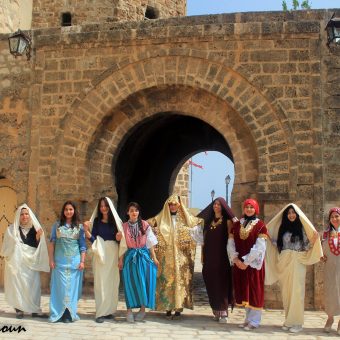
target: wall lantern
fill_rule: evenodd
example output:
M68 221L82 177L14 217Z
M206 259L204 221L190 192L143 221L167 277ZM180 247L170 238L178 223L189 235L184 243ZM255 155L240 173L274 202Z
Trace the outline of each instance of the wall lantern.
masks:
M9 45L10 53L15 56L15 59L17 56L21 56L25 53L28 61L29 59L30 61L31 54L30 56L31 48L31 38L19 29L19 30L10 36L9 35L8 41L9 39Z
M334 13L332 17L327 24L326 28L327 32L328 41L327 43L328 47L331 43L340 44L340 18L336 17L334 17L335 13Z

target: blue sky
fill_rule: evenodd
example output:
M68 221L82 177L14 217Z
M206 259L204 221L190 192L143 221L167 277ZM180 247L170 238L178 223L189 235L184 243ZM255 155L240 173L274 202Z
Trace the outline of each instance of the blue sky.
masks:
M203 166L203 170L192 166L192 175L191 202L190 206L201 209L211 202L211 191L215 190L215 197L221 196L225 198L226 192L225 177L229 174L232 180L228 187L229 197L232 189L234 178L234 167L232 162L225 156L218 152L208 151L208 156L204 153L197 154L193 158L194 162ZM244 0L238 1L216 0L187 0L187 15L197 15L256 11L278 11L282 10L282 0ZM339 8L340 0L312 0L310 2L312 9L325 8ZM292 7L292 0L287 0L288 9Z
M229 13L238 12L261 11L269 11L282 10L282 0L242 0L238 1L216 0L187 0L187 15L201 15L206 14ZM339 8L340 2L339 0L312 0L308 2L311 4L312 9L327 8ZM292 7L292 0L287 0L288 9ZM298 1L301 3L302 1Z

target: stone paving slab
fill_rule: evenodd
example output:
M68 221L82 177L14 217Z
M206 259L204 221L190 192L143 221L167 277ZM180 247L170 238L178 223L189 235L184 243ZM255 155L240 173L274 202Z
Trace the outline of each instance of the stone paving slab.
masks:
M79 303L79 313L81 320L70 324L57 323L53 324L44 319L33 319L28 315L22 320L16 320L14 310L4 301L4 294L0 292L0 320L1 328L5 325L25 326L26 332L16 333L0 333L0 339L35 339L39 340L48 339L147 339L258 339L270 338L280 340L287 339L319 339L340 339L336 333L337 317L330 335L323 333L322 328L326 319L325 313L321 311L305 311L305 326L303 332L296 334L290 334L281 330L281 326L284 318L282 310L265 310L263 314L263 322L261 327L255 331L247 332L237 327L243 321L244 313L242 309L237 308L229 315L229 324L219 324L213 320L210 309L206 306L197 306L194 311L185 310L181 321L165 320L164 313L149 312L144 322L129 324L125 321L125 305L123 301L119 302L118 310L115 320L106 321L102 324L95 323L94 318L95 303L93 298L81 299ZM42 308L44 312L48 313L49 296L45 295L42 298Z
M229 324L220 324L213 320L202 277L199 256L201 252L197 251L195 264L194 287L195 310L184 310L182 321L165 320L164 313L154 312L149 312L144 322L129 324L125 321L125 305L123 292L121 288L119 302L115 320L108 320L101 324L95 323L95 303L93 296L83 297L79 302L78 314L82 320L69 324L57 323L52 324L45 319L33 319L28 315L22 320L17 320L13 309L4 301L4 293L0 291L0 339L31 339L38 340L87 339L139 340L158 339L258 339L268 339L283 340L288 339L305 340L340 339L336 332L336 328L339 317L335 318L332 333L326 334L322 330L326 320L326 314L322 311L306 311L304 330L297 334L290 334L280 329L284 319L284 312L280 310L264 310L262 326L255 331L247 332L237 327L244 319L244 310L236 308L229 315ZM1 333L1 328L5 325L25 326L26 332L16 333ZM43 312L49 313L49 295L43 295L41 304Z

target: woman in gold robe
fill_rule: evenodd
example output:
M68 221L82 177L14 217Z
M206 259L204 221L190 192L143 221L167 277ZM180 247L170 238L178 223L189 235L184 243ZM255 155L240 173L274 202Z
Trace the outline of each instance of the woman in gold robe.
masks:
M184 205L179 195L173 195L165 202L163 209L156 217L152 218L148 221L152 227L155 234L158 240L158 244L155 248L156 255L159 262L157 283L156 296L156 309L159 311L166 311L166 315L168 319L180 319L183 308L193 309L193 296L192 298L194 265L196 246L195 242L191 236L191 231L200 224L202 220L190 214ZM176 312L172 316L172 311Z

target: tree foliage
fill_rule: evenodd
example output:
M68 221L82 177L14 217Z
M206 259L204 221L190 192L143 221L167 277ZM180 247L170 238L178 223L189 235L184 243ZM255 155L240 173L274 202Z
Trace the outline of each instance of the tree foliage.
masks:
M303 0L300 5L299 0L292 0L292 10L307 9L311 9L311 3L308 1L310 0ZM288 8L287 2L288 1L284 0L282 2L282 7L283 11L286 11L290 10Z

